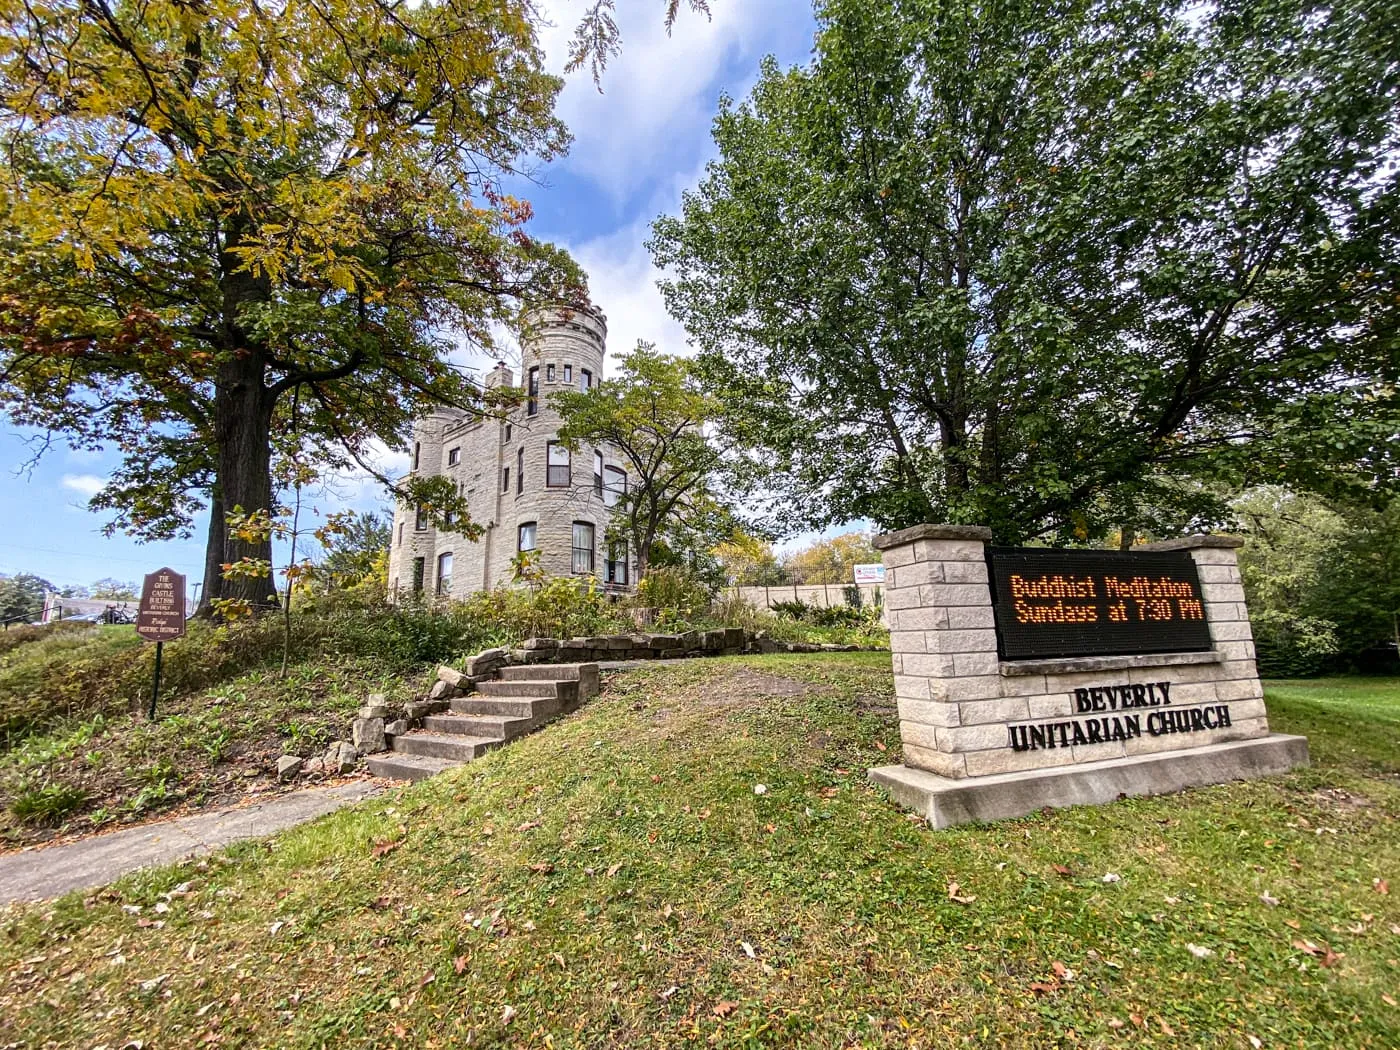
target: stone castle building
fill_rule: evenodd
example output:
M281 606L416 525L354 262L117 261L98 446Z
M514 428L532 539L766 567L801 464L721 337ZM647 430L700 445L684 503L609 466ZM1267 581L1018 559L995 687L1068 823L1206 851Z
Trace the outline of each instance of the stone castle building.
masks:
M414 425L412 471L447 476L468 499L472 519L486 529L476 542L447 528L435 528L422 511L397 506L390 549L389 578L391 596L427 591L431 595L459 595L513 584L512 560L520 551L535 551L547 576L593 577L607 589L622 591L634 585L634 561L625 543L609 544L606 532L612 508L627 490L628 478L621 456L611 446L583 447L573 454L556 440L561 420L548 401L551 394L566 390L587 391L602 378L606 333L606 317L593 307L547 308L532 315L527 338L522 341L522 377L527 399L504 419L484 418L462 410L440 409ZM487 389L514 385L513 372L501 362L484 378Z

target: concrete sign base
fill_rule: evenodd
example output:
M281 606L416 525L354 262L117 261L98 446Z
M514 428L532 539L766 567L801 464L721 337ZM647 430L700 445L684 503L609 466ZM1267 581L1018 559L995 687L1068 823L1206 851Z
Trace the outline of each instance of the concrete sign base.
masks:
M1165 794L1192 787L1276 774L1309 764L1306 737L1272 733L1262 738L1214 744L1170 752L972 778L951 779L899 764L869 770L870 781L886 787L897 802L925 817L932 827L939 828L979 821L991 821L1025 816L1048 806L1056 808L1111 802L1123 797Z

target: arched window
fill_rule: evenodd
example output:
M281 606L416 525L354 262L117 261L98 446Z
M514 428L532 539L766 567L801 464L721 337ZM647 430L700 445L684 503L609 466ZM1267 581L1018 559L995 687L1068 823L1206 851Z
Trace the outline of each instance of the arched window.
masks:
M539 381L539 367L533 367L528 370L527 393L527 415L532 416L538 414Z
M592 387L592 374L590 370L586 369L580 369L579 388L580 392L587 392Z
M604 471L603 498L605 506L612 507L616 505L627 492L627 476L623 469L609 465Z
M593 484L595 495L599 496L603 496L603 456L601 451L595 451L593 477Z
M536 535L537 531L537 524L533 522L520 523L518 530L518 552L533 551L537 549Z
M437 561L437 569L436 592L440 595L450 594L452 589L453 556L452 552L446 552L439 555Z
M573 525L572 546L572 572L578 574L592 573L594 569L594 547L595 529L592 523L575 521Z

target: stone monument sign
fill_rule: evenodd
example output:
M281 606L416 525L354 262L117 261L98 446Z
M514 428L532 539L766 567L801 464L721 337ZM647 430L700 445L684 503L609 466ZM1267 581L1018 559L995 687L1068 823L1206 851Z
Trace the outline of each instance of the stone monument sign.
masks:
M1280 772L1308 762L1306 738L1270 733L1236 556L1237 539L1210 535L1150 544L1126 552L989 547L990 530L966 526L923 525L875 538L886 568L885 592L905 764L872 769L870 777L937 827L1024 815L1044 807L1109 802L1123 795L1160 794L1191 786Z

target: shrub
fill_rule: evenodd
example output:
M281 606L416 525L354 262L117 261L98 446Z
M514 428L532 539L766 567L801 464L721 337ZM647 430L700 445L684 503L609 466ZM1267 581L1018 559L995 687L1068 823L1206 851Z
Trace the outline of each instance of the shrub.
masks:
M657 610L657 621L675 622L692 618L703 613L710 605L714 592L709 584L685 568L678 566L664 566L650 569L638 585L636 603L640 606Z

